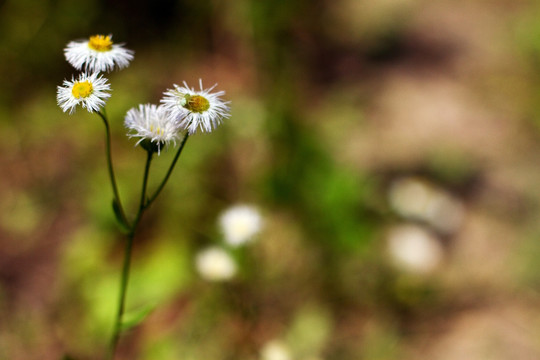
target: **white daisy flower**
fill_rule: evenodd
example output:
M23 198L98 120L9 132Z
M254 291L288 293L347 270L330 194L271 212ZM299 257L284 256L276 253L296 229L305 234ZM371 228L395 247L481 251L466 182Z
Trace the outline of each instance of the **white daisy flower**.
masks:
M292 358L291 352L289 348L286 344L279 340L271 340L264 345L261 351L261 360L291 360Z
M155 143L159 155L162 145L168 145L171 141L176 144L176 140L178 139L179 123L170 117L165 109L161 106L151 104L141 105L137 108L133 108L128 111L125 117L125 125L132 133L128 134L129 137L138 137L140 138L136 145L140 143L144 140Z
M431 226L438 231L445 234L451 234L456 232L462 224L465 216L465 208L462 202L448 192L422 179L414 177L409 177L396 180L390 187L388 196L390 204L394 211L404 218L423 221Z
M410 224L395 226L388 234L387 239L387 245L389 254L394 264L403 270L411 273L420 274L428 274L440 266L443 260L444 254L444 249L439 239L433 234L422 227Z
M201 80L199 80L200 90L196 91L188 86L185 82L183 87L174 84L174 89L169 89L164 93L164 97L161 101L175 119L180 122L181 127L188 130L189 134L193 134L199 129L204 132L210 132L220 124L223 118L227 118L230 116L229 111L228 101L223 101L220 97L225 94L224 90L213 93L211 92L217 84L208 89L204 89Z
M262 219L260 213L255 207L246 205L238 205L231 207L222 213L219 218L219 223L225 239L225 242L232 246L239 246L253 239L253 237L262 229Z
M196 255L196 268L199 274L205 279L211 281L222 281L231 279L235 276L237 269L236 264L229 254L221 248L214 246L205 249Z
M110 84L108 84L107 79L96 73L89 75L85 73L81 73L76 81L73 77L71 81L64 80L63 85L57 87L57 102L64 112L69 111L70 115L74 112L77 105L80 105L85 108L90 112L99 111L100 108L104 106L107 100L110 96Z
M95 35L84 41L71 41L64 50L64 53L67 61L78 70L84 69L91 72L101 72L105 71L109 72L115 68L122 69L128 66L133 57L133 51L125 49L122 44L113 44L112 35L105 36L103 35Z

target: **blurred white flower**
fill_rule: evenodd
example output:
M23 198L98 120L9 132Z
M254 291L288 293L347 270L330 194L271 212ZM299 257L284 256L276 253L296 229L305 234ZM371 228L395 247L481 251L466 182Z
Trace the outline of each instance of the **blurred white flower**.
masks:
M122 44L113 44L112 35L105 36L103 35L95 35L84 41L71 41L64 50L65 58L72 66L78 70L83 69L90 72L96 72L111 71L116 67L120 69L127 67L133 58L133 51L125 49Z
M261 351L261 360L291 360L292 358L290 350L282 341L276 340L271 340L264 345Z
M431 226L436 230L446 234L454 233L461 226L464 215L464 206L460 201L445 191L425 181L414 177L399 179L392 184L389 191L389 202L394 211L406 219L423 221Z
M106 78L100 76L96 73L89 75L81 73L76 81L73 77L71 81L64 80L63 85L57 87L57 102L64 112L69 111L70 115L74 112L77 105L80 105L85 108L90 112L99 111L99 109L105 105L107 99L111 96L109 92L111 90Z
M225 242L233 246L238 246L250 241L262 229L262 219L260 213L255 207L247 205L235 205L225 210L219 217L219 223L225 239Z
M420 274L426 274L431 272L437 268L441 263L443 258L443 249L439 239L425 229L417 225L408 224L397 226L388 232L387 242L389 255L396 266L408 272Z
M127 135L130 137L139 137L138 145L143 139L155 143L159 155L162 145L168 145L171 141L175 143L178 138L178 133L179 127L178 123L169 117L166 111L163 107L150 104L140 105L138 108L133 108L128 111L125 118L125 127L132 132Z
M174 89L168 89L164 94L164 98L161 99L162 104L167 108L173 118L180 122L180 126L184 129L188 130L188 134L193 134L199 129L204 132L210 132L220 124L223 118L227 118L230 116L229 111L228 101L223 101L220 97L226 93L223 91L211 92L217 84L208 89L203 89L202 80L199 80L200 90L198 91L188 87L185 81L183 87L174 84Z
M235 276L237 269L236 264L229 254L224 250L218 247L214 246L203 250L196 255L196 268L199 274L205 279L211 281L222 281L231 279Z

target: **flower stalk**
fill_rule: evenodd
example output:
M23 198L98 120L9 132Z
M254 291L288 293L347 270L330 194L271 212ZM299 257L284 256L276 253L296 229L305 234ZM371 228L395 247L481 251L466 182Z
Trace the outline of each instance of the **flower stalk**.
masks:
M161 192L165 186L169 178L172 173L175 166L189 137L189 133L186 133L183 139L168 170L165 176L155 192L151 197L149 197L145 205L145 208L150 206L152 202L156 199Z
M129 223L124 212L116 181L115 176L114 169L112 161L111 146L111 141L110 128L108 120L104 109L101 111L97 112L103 121L105 128L105 134L106 152L107 166L110 180L113 192L113 203L115 214L117 215L117 219L122 227L125 228L129 226Z
M114 359L120 336L122 329L122 321L125 310L125 304L130 272L133 245L136 229L145 210L145 202L149 175L150 167L153 155L153 150L148 150L142 186L140 204L136 216L133 222L130 226L129 232L126 239L123 264L120 283L120 292L118 302L117 311L114 324L113 333L111 338L109 354L109 359Z

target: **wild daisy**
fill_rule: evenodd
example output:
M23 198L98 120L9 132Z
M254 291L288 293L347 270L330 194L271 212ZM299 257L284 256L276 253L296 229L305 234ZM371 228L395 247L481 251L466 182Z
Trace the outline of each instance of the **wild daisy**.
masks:
M248 205L236 205L229 208L220 215L219 219L219 223L226 242L230 245L237 246L241 245L253 239L254 236L261 230L262 224L262 219L260 214L256 208Z
M264 345L261 351L261 360L290 360L293 358L290 350L288 346L283 342L279 340L271 340Z
M114 44L112 40L112 35L93 35L88 40L80 41L71 41L64 50L64 53L67 61L78 70L84 69L91 72L95 72L111 71L116 67L120 69L127 67L133 58L133 51L125 49L122 44Z
M396 180L391 185L388 195L390 205L396 213L405 218L418 221L425 222L438 231L445 234L451 234L457 231L462 224L465 216L465 209L463 203L457 198L445 190L423 179L411 177Z
M237 269L236 264L229 254L221 248L213 246L203 250L196 255L196 268L199 274L205 279L211 281L222 281L231 279L235 276Z
M189 87L185 81L183 87L174 84L174 89L169 89L164 93L164 97L161 101L164 107L168 109L173 117L179 121L182 128L187 129L189 134L194 134L199 127L202 132L210 132L220 124L223 118L227 118L230 116L229 111L228 101L223 101L220 97L226 93L222 91L211 93L217 84L208 89L204 89L201 80L199 80L200 90L197 91Z
M141 105L137 108L133 108L128 111L125 117L125 125L132 133L128 134L129 137L140 137L137 145L145 140L155 144L159 155L159 153L163 145L168 145L171 141L175 143L178 137L179 123L170 117L165 109L161 106L151 104Z
M64 80L63 85L57 87L57 102L64 112L69 111L70 115L74 112L77 105L80 105L85 108L90 112L99 111L99 109L105 105L106 101L110 96L110 84L108 84L107 79L96 73L89 75L85 73L81 73L76 81L73 77L71 81Z
M404 271L417 274L428 274L441 265L444 255L444 249L439 238L436 237L433 233L418 225L408 224L399 225L390 230L387 236L387 242L388 252L393 263L399 268Z

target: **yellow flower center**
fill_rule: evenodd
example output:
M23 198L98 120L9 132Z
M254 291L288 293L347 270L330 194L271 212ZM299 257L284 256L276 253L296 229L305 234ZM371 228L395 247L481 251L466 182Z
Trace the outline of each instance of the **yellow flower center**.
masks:
M113 43L110 36L99 35L95 35L90 37L88 45L91 49L102 52L109 51L112 49L112 45Z
M92 94L93 88L92 84L87 80L82 82L77 82L73 85L72 90L72 94L75 98L79 99L80 98L85 98Z
M182 106L192 112L202 113L206 111L210 108L210 104L208 100L204 97L199 95L192 95L186 94L184 98L185 100L186 101L182 101Z
M163 136L164 134L164 130L160 127L158 126L157 128L152 125L150 125L150 131L155 134L159 136Z

